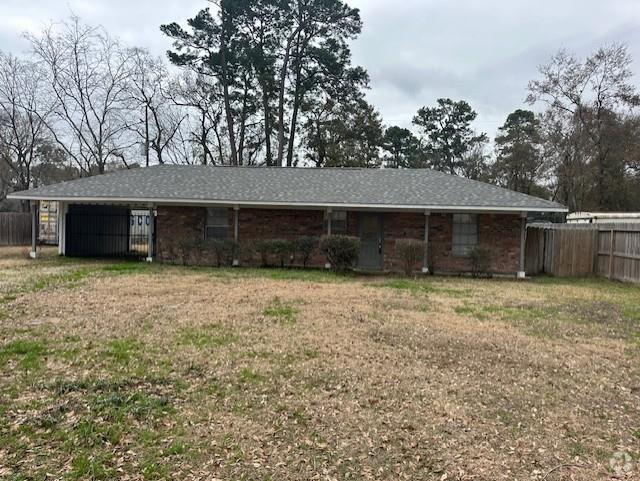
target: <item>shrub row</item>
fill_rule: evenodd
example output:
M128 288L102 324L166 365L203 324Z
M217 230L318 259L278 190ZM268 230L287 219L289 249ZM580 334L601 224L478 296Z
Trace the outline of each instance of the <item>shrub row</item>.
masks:
M395 255L404 273L408 276L419 270L424 258L425 245L424 241L411 239L398 239L395 245ZM489 276L492 257L490 249L485 246L476 246L469 254L469 258L471 266L471 273L474 277Z
M192 241L185 241L169 247L166 256L181 264L205 264L213 262L218 267L231 266L234 259L238 259L242 264L253 263L257 257L263 267L289 267L296 264L306 268L316 251L323 253L333 269L337 271L345 271L351 269L357 264L360 250L360 242L357 237L334 235L334 236L312 237L301 237L293 241L278 239L255 240L238 243L232 240L221 239ZM409 276L420 270L423 261L425 244L422 240L408 239L398 239L395 244L395 256L405 274ZM470 252L471 271L474 277L488 275L491 262L491 251L483 246L478 246Z
M304 236L292 241L281 239L271 239L247 241L237 243L229 239L186 240L176 244L168 245L166 255L175 262L186 265L191 264L205 264L214 262L217 267L231 266L234 259L239 259L241 263L251 262L258 256L263 267L289 267L297 263L306 268L315 253L319 251L325 254L333 269L338 270L346 270L352 268L357 263L359 251L359 241L356 237L342 236L325 236L321 238Z

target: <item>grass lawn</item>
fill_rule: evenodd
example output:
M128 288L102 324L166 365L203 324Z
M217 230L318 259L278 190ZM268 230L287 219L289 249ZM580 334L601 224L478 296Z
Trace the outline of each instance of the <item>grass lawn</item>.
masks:
M421 279L344 277L318 271L228 270L61 259L48 250L37 262L26 259L24 249L0 248L0 480L62 479L291 480L398 479L415 480L610 480L615 474L609 459L633 460L628 479L640 479L640 353L640 287L597 280L542 279L526 282L440 278Z

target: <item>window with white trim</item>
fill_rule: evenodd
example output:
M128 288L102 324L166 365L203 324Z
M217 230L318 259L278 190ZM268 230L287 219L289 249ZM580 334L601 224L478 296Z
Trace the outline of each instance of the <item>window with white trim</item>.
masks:
M452 244L452 255L462 257L467 257L478 244L478 214L453 214L453 221Z
M325 212L324 221L324 229L327 233L329 215L331 216L331 231L332 235L343 235L347 233L347 211L333 211L329 214Z
M207 239L225 239L229 237L229 209L223 208L207 208L206 220L205 237Z

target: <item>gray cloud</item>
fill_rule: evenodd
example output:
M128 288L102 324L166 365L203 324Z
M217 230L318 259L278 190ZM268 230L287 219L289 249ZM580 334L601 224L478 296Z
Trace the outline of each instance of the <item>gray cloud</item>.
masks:
M368 97L381 112L386 123L410 126L412 117L420 106L433 104L439 96L467 100L479 113L477 128L493 134L509 112L523 106L527 82L536 76L537 67L563 46L584 56L606 42L627 42L636 60L636 78L640 84L640 17L639 0L521 0L509 2L502 0L350 0L350 4L360 8L364 24L363 34L353 43L354 61L368 69L372 82ZM202 0L39 0L3 0L0 18L0 49L20 54L28 48L20 36L23 31L36 31L46 23L75 13L91 24L101 24L113 34L131 44L148 48L162 56L171 44L159 31L159 24L175 21L183 21L208 4Z

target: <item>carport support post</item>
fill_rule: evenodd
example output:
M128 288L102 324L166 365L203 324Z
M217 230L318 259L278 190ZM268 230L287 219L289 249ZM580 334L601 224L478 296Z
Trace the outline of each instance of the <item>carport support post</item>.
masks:
M31 247L30 256L33 260L37 258L37 248L38 226L38 201L32 201L30 205L31 215Z
M58 202L58 251L59 255L64 256L66 253L66 216L68 209L68 204L65 202Z
M155 232L154 231L155 227L154 206L150 204L149 209L149 216L148 237L148 255L146 259L147 262L153 262L154 254L154 236Z
M424 212L425 217L424 240L424 254L422 272L424 274L428 274L429 272L429 228L430 214L429 210Z
M234 253L233 266L239 266L239 210L240 210L239 206L234 206L234 236L235 248Z
M526 238L526 231L527 213L522 211L521 216L520 241L519 266L519 270L517 273L517 279L523 279L526 277L525 266L525 260Z
M326 210L327 222L327 236L331 236L332 234L332 210L333 209L329 208ZM329 262L325 262L325 266L326 270L331 268L331 264Z

